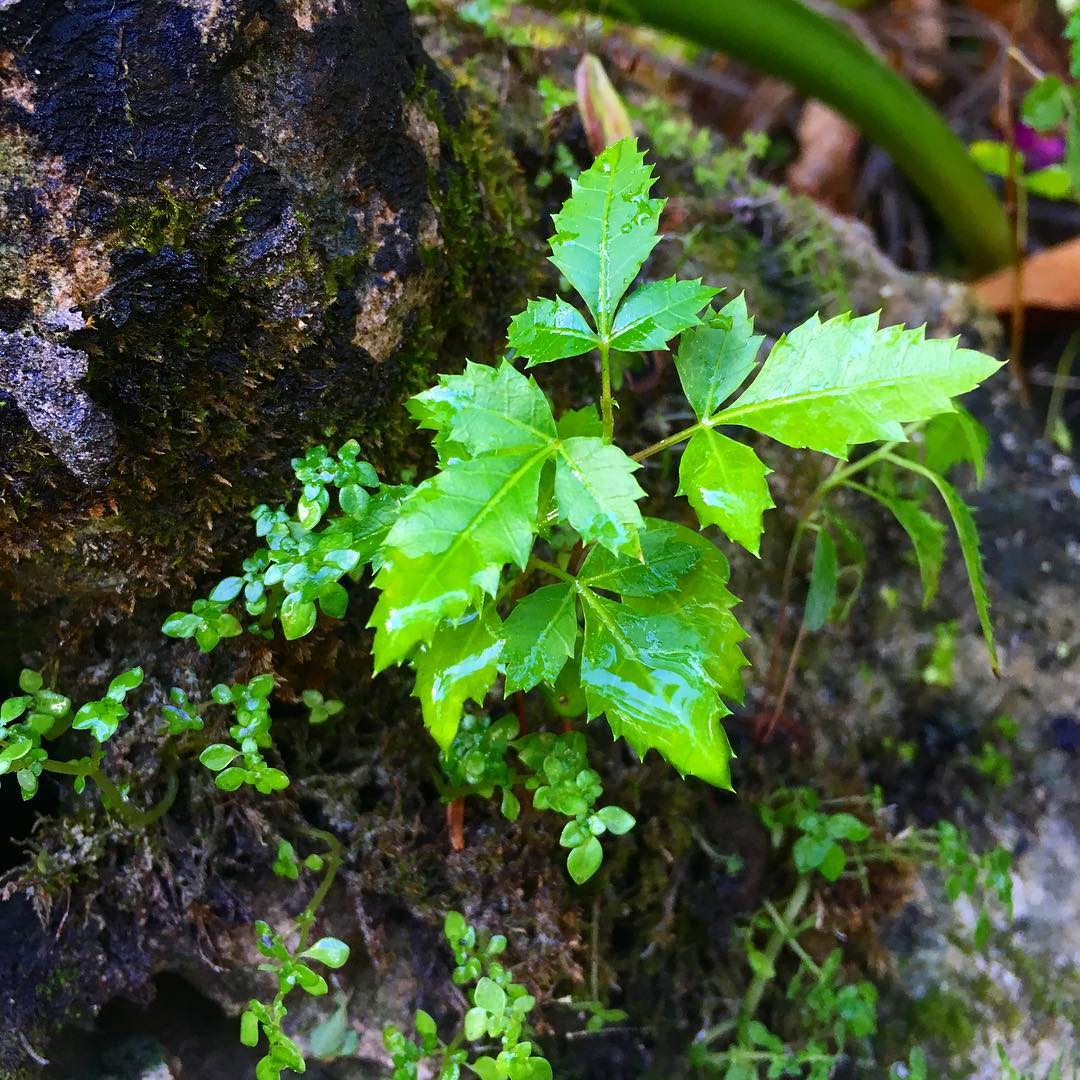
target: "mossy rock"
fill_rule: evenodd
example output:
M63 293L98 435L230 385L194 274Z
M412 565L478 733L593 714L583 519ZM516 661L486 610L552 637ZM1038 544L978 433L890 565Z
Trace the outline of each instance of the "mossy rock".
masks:
M77 617L191 584L231 551L248 508L281 492L290 457L313 442L359 436L369 457L395 473L404 430L397 407L404 394L425 384L438 357L449 367L449 351L489 357L501 337L505 313L525 291L521 236L532 214L515 164L485 122L421 50L402 0L359 0L333 5L190 4L153 0L122 6L91 0L73 9L62 3L4 5L0 33L14 48L0 69L0 221L8 238L0 262L0 586L26 605L64 598Z

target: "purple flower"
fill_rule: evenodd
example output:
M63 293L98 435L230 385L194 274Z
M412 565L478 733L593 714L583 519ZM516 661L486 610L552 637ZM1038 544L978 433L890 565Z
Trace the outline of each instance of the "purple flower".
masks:
M1028 170L1038 170L1063 161L1065 154L1065 140L1061 136L1041 134L1025 124L1018 123L1015 130L1015 148L1024 155L1025 164Z

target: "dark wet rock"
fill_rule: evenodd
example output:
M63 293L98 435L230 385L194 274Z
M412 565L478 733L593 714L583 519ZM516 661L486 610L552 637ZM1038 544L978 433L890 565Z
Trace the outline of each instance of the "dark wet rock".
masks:
M0 330L0 388L8 393L29 424L48 444L56 456L72 474L87 485L96 486L107 480L107 471L115 450L115 428L107 414L89 398L81 384L87 373L88 359L86 354L28 333L12 333Z
M499 234L530 214L508 156L500 161L510 199L460 196L478 188L478 123L416 41L404 0L349 0L336 4L125 0L21 0L0 9L0 328L0 388L14 396L14 407L0 409L0 585L35 604L77 592L92 605L115 605L119 584L130 599L170 589L181 560L193 578L232 549L249 507L279 491L292 455L319 439L362 435L371 457L388 459L399 427L392 413L404 393L421 385L447 339L479 359L493 348L522 279ZM455 247L453 267L440 253Z

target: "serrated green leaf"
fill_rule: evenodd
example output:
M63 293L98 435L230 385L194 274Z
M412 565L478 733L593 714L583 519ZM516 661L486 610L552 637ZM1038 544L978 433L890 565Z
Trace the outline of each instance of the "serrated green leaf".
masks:
M468 362L464 373L459 375L441 375L438 385L410 399L407 406L422 428L435 430L471 455L524 450L551 443L557 434L549 403L536 383L505 362L496 367Z
M560 439L567 439L580 436L597 437L602 436L603 426L595 405L590 405L582 408L566 412L557 421L558 434Z
M675 362L685 395L700 420L710 416L739 388L754 369L763 335L754 335L754 319L748 315L744 293L740 294L716 313L709 315L701 325L686 332L681 339Z
M485 456L450 464L420 485L404 503L384 546L386 555L400 554L410 558L450 551L458 547L471 549L478 565L514 563L524 569L535 534L540 470L549 448L545 447L527 453Z
M804 621L808 631L817 632L829 621L832 612L836 605L838 593L838 563L836 545L827 529L820 529L817 534L805 610Z
M895 455L889 455L889 460L928 479L939 491L951 517L960 545L978 618L986 645L991 666L995 673L999 673L999 667L990 615L990 603L986 589L977 529L971 510L952 486L943 477L918 463Z
M600 597L587 588L581 588L585 627L581 666L581 683L585 690L590 720L604 712L614 736L626 738L639 757L656 748L682 775L691 774L723 788L730 788L729 760L732 754L719 718L729 712L720 701L713 683L703 669L702 633L686 617L675 613L647 613Z
M552 261L583 299L593 315L600 336L607 337L617 305L659 239L657 232L663 200L648 198L654 179L634 139L624 139L605 150L571 185L571 196L553 220L557 233L551 238Z
M585 585L619 593L625 596L652 596L674 588L701 556L698 546L686 542L684 535L687 531L677 524L656 518L645 518L640 536L642 545L642 559L614 553L600 546L591 548L578 574L578 580Z
M815 316L778 341L756 378L734 404L716 415L709 424L742 424L796 448L806 447L844 459L852 445L879 440L904 441L903 423L919 421L952 409L951 397L969 391L1001 367L1001 363L973 350L958 348L955 340L924 339L924 328L906 329L895 325L878 330L878 315L855 318L845 314L823 323Z
M665 280L647 283L636 290L623 301L616 313L611 332L610 344L613 349L630 352L665 348L673 337L699 322L699 312L720 290L702 285L700 279L678 280L673 276Z
M945 537L945 526L921 508L920 504L912 500L886 495L878 491L858 485L850 486L875 499L888 509L910 538L916 554L923 590L923 608L928 607L936 594L944 559Z
M722 696L742 702L744 691L741 672L749 664L738 645L747 635L731 612L739 600L726 588L730 572L726 558L710 540L685 527L668 523L675 531L675 537L681 545L696 548L698 559L674 589L646 597L624 596L625 605L644 614L675 614L697 630L700 640L700 656L704 672Z
M594 437L575 437L559 442L556 466L555 497L561 518L569 522L587 543L598 542L613 551L625 551L638 556L641 550L638 533L642 525L642 517L635 501L645 496L632 474L641 467L616 446Z
M576 607L576 591L572 583L567 582L543 587L518 601L503 627L506 642L501 658L506 675L505 690L507 694L518 690L529 691L542 681L554 683L568 659L574 655L578 634Z
M504 641L501 625L493 607L489 605L480 613L472 613L457 623L441 626L414 659L416 679L413 694L420 700L425 724L440 747L447 750L457 732L467 699L481 703L498 675L498 662Z
M771 470L763 464L752 448L705 427L691 438L681 458L679 494L685 495L694 509L703 528L715 523L730 538L755 555L759 554L763 512L774 506L766 478Z
M508 332L508 342L517 354L527 359L529 367L587 353L598 346L599 340L580 312L565 300L556 298L531 300L525 310L512 318Z
M384 562L373 584L382 591L368 625L376 629L374 655L376 672L404 659L419 643L429 641L442 621L457 618L477 604L482 595L495 596L501 572L500 566L485 564L478 565L473 552L466 547L455 547L439 554L410 559L400 556Z
M539 485L543 464L549 450L545 445L526 454L490 455L449 465L421 486L407 499L381 553L383 564L373 584L382 591L369 625L376 627L376 671L403 658L420 642L429 641L441 619L461 616L483 591L494 595L503 565L513 563L524 569L536 533Z

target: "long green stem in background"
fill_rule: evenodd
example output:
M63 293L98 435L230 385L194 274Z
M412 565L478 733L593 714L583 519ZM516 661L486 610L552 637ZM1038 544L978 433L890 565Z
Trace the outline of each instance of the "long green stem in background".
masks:
M1006 212L965 147L932 104L907 81L871 54L847 29L815 13L796 0L559 0L560 4L649 25L712 49L727 53L756 68L785 79L803 93L829 104L885 149L936 210L976 272L989 272L1012 261L1012 241Z

